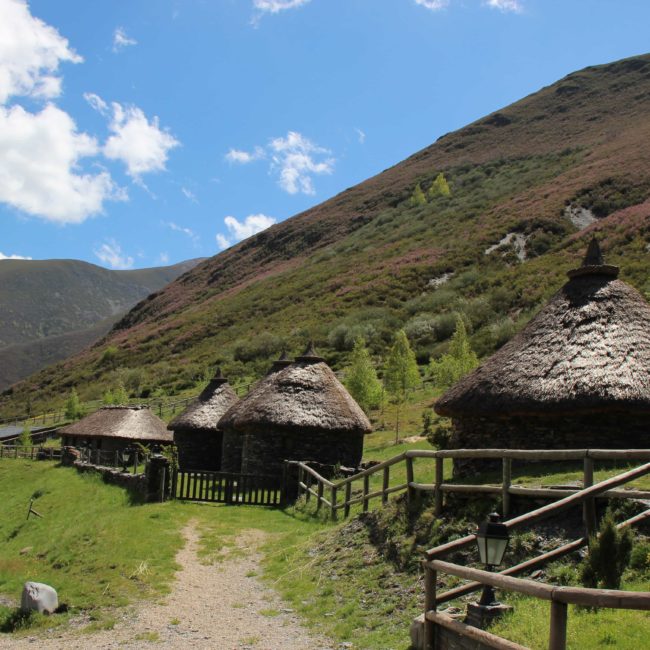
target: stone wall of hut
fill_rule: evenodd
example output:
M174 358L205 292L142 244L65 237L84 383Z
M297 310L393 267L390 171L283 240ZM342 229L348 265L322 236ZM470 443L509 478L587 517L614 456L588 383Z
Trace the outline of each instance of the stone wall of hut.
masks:
M355 468L361 461L363 450L363 433L336 432L317 430L313 431L303 430L298 432L249 432L244 435L241 468L242 473L276 475L282 473L283 460L311 460L327 465L342 465Z
M221 471L231 473L240 473L242 465L242 458L243 436L239 432L231 431L225 431L223 434L221 462Z
M217 471L221 470L221 464L223 436L221 432L212 430L181 430L174 430L174 442L177 448L179 466L181 470L194 470Z
M451 448L546 449L611 449L650 448L650 415L628 415L621 413L597 413L588 415L548 416L515 416L499 418L470 417L454 418ZM500 468L500 461L464 460L454 460L454 475L459 476L467 475L474 471Z

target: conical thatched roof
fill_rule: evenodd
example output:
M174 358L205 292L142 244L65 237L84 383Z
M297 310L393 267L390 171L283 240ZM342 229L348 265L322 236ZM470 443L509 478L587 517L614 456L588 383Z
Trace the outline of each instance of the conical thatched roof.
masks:
M618 411L629 413L650 412L650 306L638 291L616 278L619 269L603 263L598 245L594 240L581 267L569 272L569 280L522 331L478 368L446 392L435 405L436 413L448 416L548 415Z
M216 374L194 402L189 405L185 410L170 422L167 428L171 430L217 430L217 423L226 411L234 404L240 400L218 368Z
M159 418L146 406L106 406L74 423L58 430L60 435L111 437L117 438L166 443L173 443L173 438L171 432L167 431L165 423Z
M254 387L249 394L229 410L219 422L220 429L241 431L252 430L264 431L316 429L355 433L365 433L371 431L371 425L363 411L339 381L326 363L310 348L291 365L267 376Z

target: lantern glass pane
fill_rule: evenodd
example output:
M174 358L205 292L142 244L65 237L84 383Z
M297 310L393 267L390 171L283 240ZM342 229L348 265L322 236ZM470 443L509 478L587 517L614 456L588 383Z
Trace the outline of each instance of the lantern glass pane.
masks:
M477 536L477 541L481 563L486 564L488 563L487 540L484 536Z
M508 541L508 539L490 538L487 547L487 559L486 564L495 565L500 565L502 561Z

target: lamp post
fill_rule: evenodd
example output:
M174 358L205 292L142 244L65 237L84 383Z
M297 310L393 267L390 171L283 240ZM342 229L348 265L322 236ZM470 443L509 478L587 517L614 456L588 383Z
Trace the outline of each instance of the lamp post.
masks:
M481 562L486 565L487 570L491 571L493 567L501 565L508 544L509 538L508 529L506 525L500 521L500 517L498 513L492 513L488 516L488 520L480 524L477 534L477 543ZM497 605L494 590L491 585L484 585L479 605L484 606Z

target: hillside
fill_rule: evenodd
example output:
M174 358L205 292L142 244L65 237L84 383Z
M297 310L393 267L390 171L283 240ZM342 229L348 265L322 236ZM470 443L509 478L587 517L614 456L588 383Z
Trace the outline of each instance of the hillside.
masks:
M0 304L2 308L0 323L0 390L49 364L76 353L108 332L117 319L141 299L164 286L195 265L200 260L193 260L166 267L123 271L112 271L85 262L74 260L0 260Z
M44 404L62 400L69 387L75 384L86 399L95 397L114 380L116 366L146 373L142 384L172 393L192 388L207 366L219 362L231 377L250 378L260 375L283 346L296 353L310 336L332 364L340 367L356 336L364 336L376 356L381 357L397 328L405 327L421 363L445 350L457 312L463 315L478 353L485 356L507 340L563 281L565 271L576 264L592 235L597 232L609 262L622 264L622 278L650 294L647 272L650 215L650 54L581 70L432 144L399 164L313 208L267 230L202 263L129 311L100 344L31 377L0 401L2 413L22 412L28 390ZM425 194L441 171L451 187L451 196L438 195L419 205L411 199L418 182ZM105 363L105 349L111 346L111 365Z

